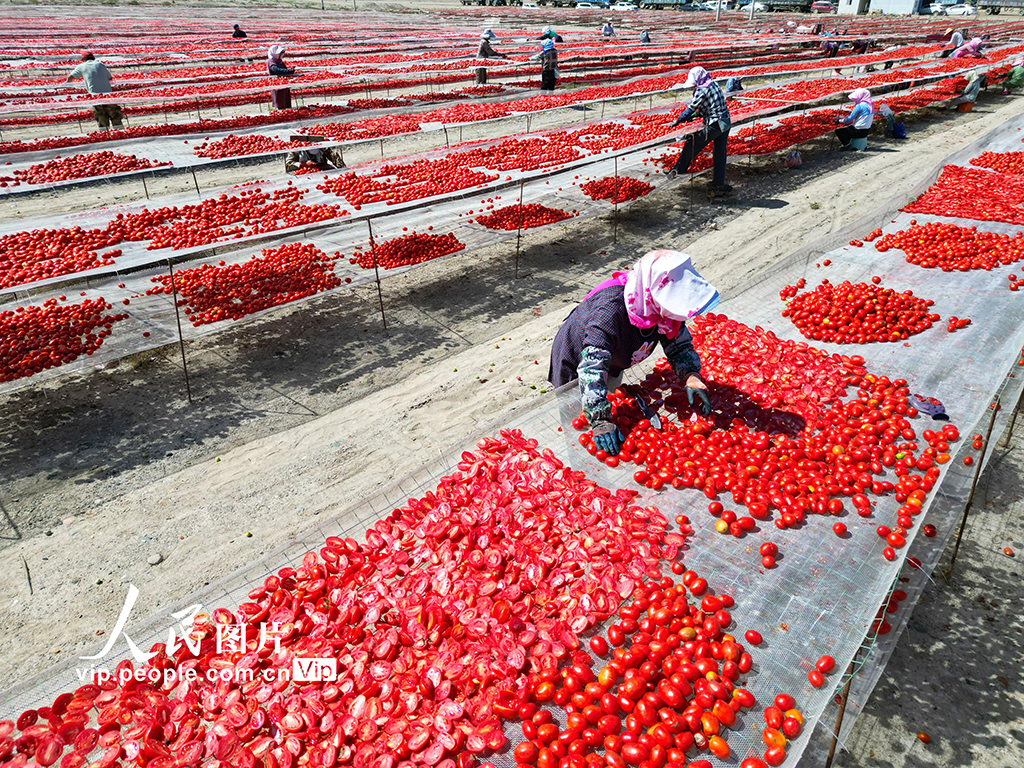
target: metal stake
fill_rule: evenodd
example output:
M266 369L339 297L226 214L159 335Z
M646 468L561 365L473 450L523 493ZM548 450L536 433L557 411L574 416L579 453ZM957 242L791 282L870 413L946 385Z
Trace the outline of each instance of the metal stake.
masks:
M380 154L382 159L384 158L384 154L383 139L380 139Z
M151 199L150 198L147 187L145 177L143 174L142 176L140 176L144 188L144 192L147 200Z
M518 279L520 249L522 222L523 193L524 183L524 179L521 179L520 186L520 192L518 210L518 221L517 236L516 253L514 273L514 279Z
M387 330L386 320L382 295L381 284L376 256L375 245L372 229L371 219L367 219L367 223L368 227L371 250L376 278L376 282L383 326L385 331Z
M1000 447L1005 447L1012 438L1012 435L1017 415L1021 407L1022 401L1024 401L1024 388L1022 388L1015 407L1012 413L1010 422L1006 434L1005 439L996 444Z
M835 753L836 748L838 741L838 737L844 716L852 681L854 663L852 660L846 671L848 678L841 695L841 699L834 732L824 768L831 768Z
M618 158L617 155L614 159L614 172L615 178L613 200L613 243L617 243L617 226L618 222L617 211L617 201L619 181L617 168L618 162Z
M192 405L192 400L189 376L187 368L187 363L181 327L180 314L180 309L178 306L175 280L174 278L172 262L169 258L167 261L169 270L173 300L175 308L179 341L186 386L187 396L189 404Z
M193 167L190 169L193 176L195 186L197 195L201 200L201 195L196 175L195 168Z
M965 505L953 552L947 569L943 577L948 581L953 570L975 491L983 465L984 451L988 446L995 419L999 409L999 397L997 396L991 406L992 413L985 437L981 456L978 459L968 498Z
M446 148L450 148L449 138L446 126L445 127L442 123L442 127L445 135L446 143Z

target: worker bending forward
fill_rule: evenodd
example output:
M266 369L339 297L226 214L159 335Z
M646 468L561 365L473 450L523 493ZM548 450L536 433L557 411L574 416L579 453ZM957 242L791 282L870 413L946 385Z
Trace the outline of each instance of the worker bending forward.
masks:
M82 57L81 63L73 69L67 78L66 82L82 79L88 93L96 95L112 93L111 81L112 77L109 71L101 61L96 60L92 53L84 53ZM111 125L116 129L123 128L123 116L120 106L116 104L98 104L93 106L94 117L101 129L108 129Z
M592 427L596 446L610 455L617 455L623 438L611 421L611 405L606 395L620 386L624 370L638 364L648 357L660 343L673 369L685 387L688 401L706 415L710 414L711 406L706 385L700 375L701 363L685 324L690 319L713 309L719 302L718 292L694 268L688 255L677 251L658 250L646 253L628 273L618 272L592 290L563 323L553 342L548 379L557 387L578 378L584 414Z
M724 193L731 192L732 186L725 184L727 141L731 126L731 118L724 93L703 67L697 66L690 69L682 88L694 88L694 98L669 126L674 127L689 120L695 115L703 117L703 130L687 137L679 158L673 170L677 173L685 173L692 162L708 144L713 142L713 180L711 186L711 191Z
M287 155L285 165L286 173L292 173L300 169L309 170L326 170L345 166L338 155L332 148L326 147L319 148L315 147L294 151Z

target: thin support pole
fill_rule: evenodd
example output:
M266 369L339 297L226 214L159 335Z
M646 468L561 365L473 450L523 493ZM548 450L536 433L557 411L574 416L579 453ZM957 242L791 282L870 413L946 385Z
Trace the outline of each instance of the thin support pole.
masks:
M444 132L446 143L446 148L450 148L449 138L447 128L442 123L442 127Z
M614 159L614 176L615 178L613 200L613 243L617 243L618 212L618 203L617 203L619 187L618 164L618 158L617 155Z
M521 240L523 199L524 179L521 179L520 186L520 190L518 210L518 222L517 235L516 252L514 272L514 279L518 279L520 247Z
M1010 422L1006 433L1005 440L1001 440L997 445L1000 447L1005 447L1012 438L1013 431L1018 412L1020 411L1021 405L1024 400L1024 386L1022 389L1012 413Z
M695 174L691 172L690 177L690 204L688 212L693 210L694 206L694 178Z
M839 734L844 717L846 707L852 682L854 663L852 660L846 671L848 678L842 693L834 731L824 768L831 768L839 738Z
M380 153L382 160L384 157L384 145L382 137L380 140Z
M202 118L200 110L200 105L198 97L196 100L196 108L199 125L202 126Z
M186 386L187 398L190 405L193 403L192 398L188 371L180 319L180 310L177 300L176 285L173 272L173 266L171 260L167 260L172 290L172 295L175 308L179 342Z
M197 179L196 173L194 167L190 168L193 178L197 195L201 200L201 195Z
M386 318L384 308L378 264L376 257L375 243L372 231L372 224L369 218L367 220L368 230L375 273L378 296L384 331L387 330Z
M149 195L145 177L144 174L140 176L143 186L146 199L149 200L151 196Z
M946 570L944 577L947 581L952 574L963 534L971 507L976 488L984 463L984 451L988 446L997 413L999 409L999 398L998 395L991 405L992 413L983 444L982 454L978 457L977 464L968 497L964 509L949 566Z

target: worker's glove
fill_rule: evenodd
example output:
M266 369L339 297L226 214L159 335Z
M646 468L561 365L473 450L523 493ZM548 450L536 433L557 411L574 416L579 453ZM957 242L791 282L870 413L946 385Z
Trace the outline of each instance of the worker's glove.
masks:
M594 442L598 449L603 451L610 456L615 456L619 453L623 438L621 434L614 424L607 422L600 422L593 427Z
M696 407L703 416L708 416L712 410L709 396L707 390L694 387L686 387L685 390L688 401L691 406L695 406L695 396L699 402Z

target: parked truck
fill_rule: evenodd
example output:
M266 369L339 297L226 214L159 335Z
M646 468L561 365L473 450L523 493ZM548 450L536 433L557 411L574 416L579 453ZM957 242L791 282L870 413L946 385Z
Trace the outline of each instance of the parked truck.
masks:
M1016 12L1019 14L1024 14L1024 0L979 0L976 5L979 10L984 10L995 16L1003 11L1012 12Z

